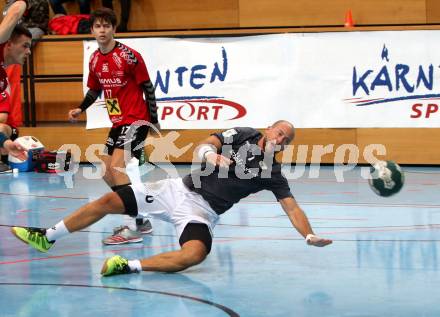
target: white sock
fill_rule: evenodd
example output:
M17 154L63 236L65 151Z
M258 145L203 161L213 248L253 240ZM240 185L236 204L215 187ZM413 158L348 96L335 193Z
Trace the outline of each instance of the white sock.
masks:
M54 226L46 230L46 236L49 241L55 241L64 236L69 234L70 233L66 227L64 223L64 221L61 221Z
M129 260L128 263L129 269L130 267L131 272L138 273L140 273L142 270L141 264L139 260Z
M127 225L130 230L136 231L136 218L131 217L127 215L124 215L124 224L126 227Z

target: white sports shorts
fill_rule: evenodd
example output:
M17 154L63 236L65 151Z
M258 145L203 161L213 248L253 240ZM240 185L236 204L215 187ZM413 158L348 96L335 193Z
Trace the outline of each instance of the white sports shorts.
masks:
M202 196L189 190L183 183L181 178L175 178L173 179L166 179L151 183L140 183L130 185L133 190L136 200L139 215L150 216L174 224L179 239L184 229L188 223L202 223L207 225L211 233L211 236L219 217Z

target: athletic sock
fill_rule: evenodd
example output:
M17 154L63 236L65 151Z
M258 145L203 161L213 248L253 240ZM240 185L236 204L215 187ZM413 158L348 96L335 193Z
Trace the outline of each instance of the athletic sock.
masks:
M137 230L136 221L136 219L127 215L124 215L124 225L127 226L130 230L135 231Z
M61 221L54 226L46 230L46 236L47 238L50 242L55 241L60 238L69 234L70 233L66 227L64 223L64 221Z
M128 265L130 269L130 271L136 273L140 273L142 270L141 262L138 260L128 260Z

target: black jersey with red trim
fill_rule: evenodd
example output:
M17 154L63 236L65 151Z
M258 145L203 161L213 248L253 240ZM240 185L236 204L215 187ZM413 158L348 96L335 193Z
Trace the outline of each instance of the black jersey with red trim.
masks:
M114 127L133 123L138 120L143 120L150 121L150 115L143 94L141 84L151 79L150 78L145 63L142 57L138 52L123 44L116 41L116 44L112 51L105 54L101 53L98 48L91 56L89 64L89 74L87 84L88 88L99 91L102 90L109 115Z
M289 197L293 197L287 180L281 172L281 166L275 159L273 155L265 154L257 145L258 141L263 137L260 132L252 128L234 128L222 132L213 134L221 141L222 149L217 152L229 158L233 161L227 170L222 170L217 166L210 172L210 167L203 163L200 169L192 172L183 178L183 182L189 189L198 193L206 200L217 214L221 214L228 210L237 202L251 194L264 190L272 191L275 196L278 200Z

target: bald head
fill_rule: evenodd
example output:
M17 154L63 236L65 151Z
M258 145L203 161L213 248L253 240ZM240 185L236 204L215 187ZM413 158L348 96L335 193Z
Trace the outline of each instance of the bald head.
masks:
M286 145L290 143L294 138L294 129L293 125L289 122L285 120L280 120L275 122L265 130L263 138L261 138L259 146L263 149L268 152L275 151L282 151ZM276 146L280 146L277 150Z
M279 120L275 122L270 126L274 128L277 127L281 128L289 139L288 143L289 143L294 139L295 135L295 129L293 125L293 124L286 120Z

